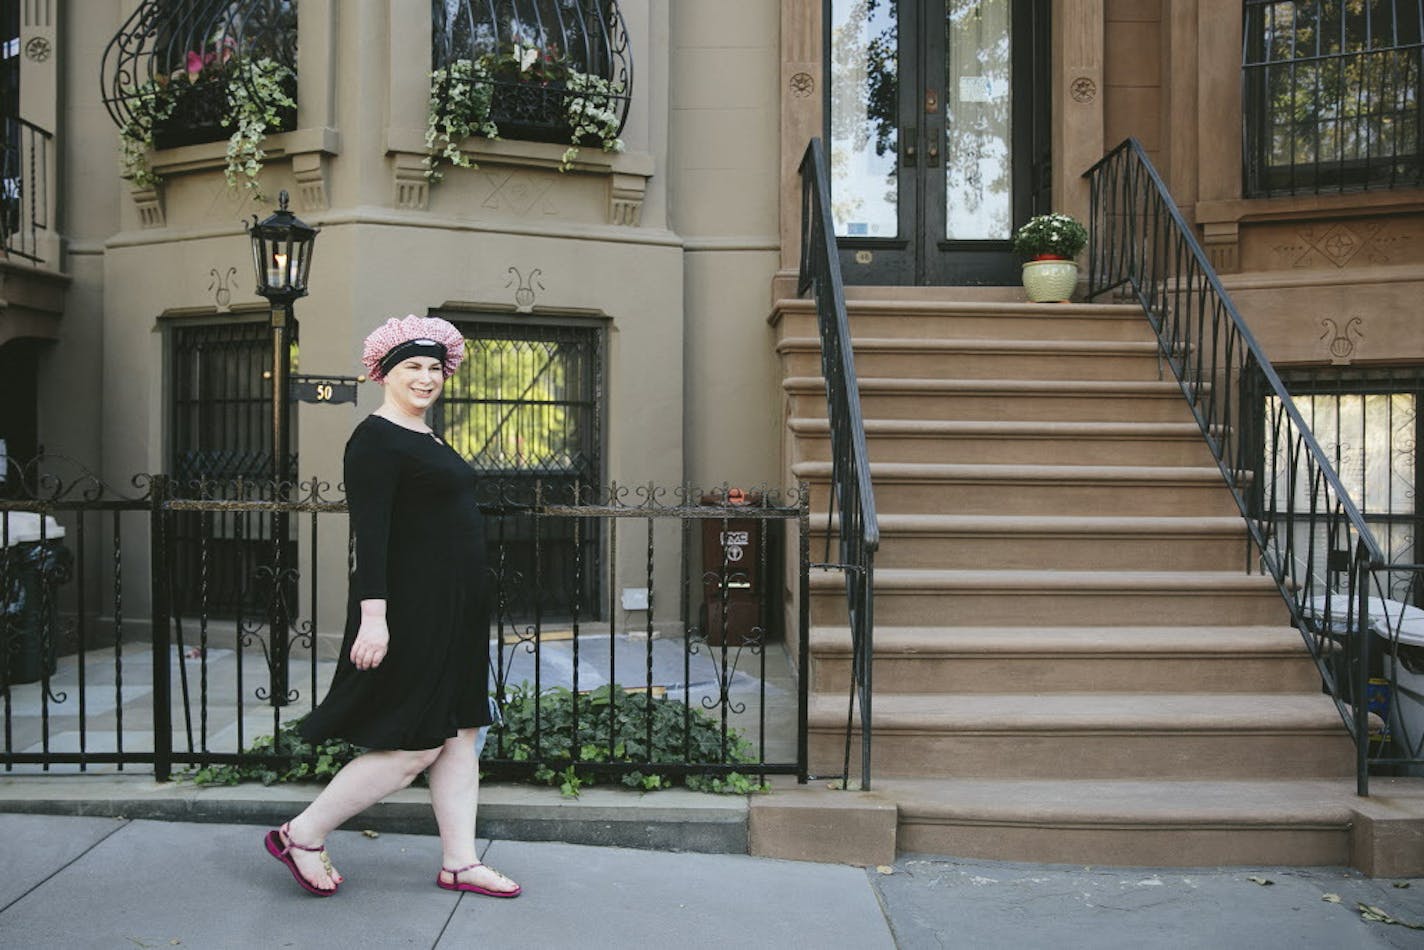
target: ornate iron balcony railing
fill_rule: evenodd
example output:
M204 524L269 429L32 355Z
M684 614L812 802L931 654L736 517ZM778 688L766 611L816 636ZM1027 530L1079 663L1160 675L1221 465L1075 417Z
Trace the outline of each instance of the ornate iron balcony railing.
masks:
M578 73L608 82L608 92L596 92L594 106L614 113L619 133L625 124L633 85L633 62L626 28L616 0L432 0L432 70L443 70L463 60L479 65L488 78L479 82L491 90L490 117L503 138L538 141L569 142L571 130L567 109L571 100L589 95L567 89L570 74Z
M284 78L284 92L295 102L297 35L297 0L145 0L124 23L106 47L101 66L101 93L106 109L120 129L152 134L154 146L161 148L225 139L234 131L230 123L230 87L235 83L243 83L245 96L259 102L272 100L250 67L267 59ZM279 109L281 131L295 127L295 111Z
M51 198L49 188L51 133L17 117L7 116L3 120L3 139L0 143L0 233L5 256L22 258L38 264L44 262L40 244L40 233L48 231Z

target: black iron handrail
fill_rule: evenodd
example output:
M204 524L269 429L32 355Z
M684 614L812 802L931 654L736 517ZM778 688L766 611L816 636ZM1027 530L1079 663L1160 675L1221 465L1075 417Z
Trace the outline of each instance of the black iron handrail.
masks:
M39 245L39 232L48 230L49 215L49 168L52 133L26 120L12 116L4 116L3 142L0 142L0 236L6 256L22 258L37 264L44 262Z
M1120 291L1139 301L1158 339L1160 358L1172 370L1239 509L1260 560L1247 556L1247 567L1272 576L1357 746L1357 788L1367 795L1370 766L1421 761L1418 736L1408 736L1386 711L1372 737L1370 713L1371 639L1379 636L1397 661L1405 606L1387 595L1401 589L1418 592L1417 565L1390 562L1258 341L1254 338L1140 143L1128 138L1085 173L1090 182L1089 297ZM1402 585L1390 577L1402 573L1416 579Z
M831 461L826 562L832 561L829 550L832 529L840 538L836 560L821 566L842 570L845 577L852 643L852 671L846 733L844 779L849 780L851 739L857 695L860 701L861 763L861 788L869 788L871 757L874 557L879 545L879 532L841 271L832 222L828 166L822 140L811 139L799 167L802 184L801 250L797 294L814 291L821 344L821 361L827 392ZM837 508L840 514L838 525L832 520Z

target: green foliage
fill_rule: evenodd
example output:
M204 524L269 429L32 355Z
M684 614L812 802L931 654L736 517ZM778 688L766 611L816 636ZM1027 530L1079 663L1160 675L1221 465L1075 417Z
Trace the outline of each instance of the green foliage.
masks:
M534 783L558 787L565 796L576 797L583 787L595 784L596 775L579 763L679 763L685 761L712 764L754 763L749 743L737 731L728 729L725 758L719 721L701 710L613 685L577 696L579 722L576 740L573 727L574 693L561 687L539 697L540 749L542 760L533 773ZM264 786L283 782L326 781L365 749L338 739L314 745L300 737L299 719L283 724L276 737L260 736L245 750L246 754L291 757L291 764L284 767L265 763L205 766L180 773L179 778L203 785L234 785L244 781L260 781ZM535 691L525 684L512 689L503 707L504 722L491 730L483 758L534 762ZM655 767L647 771L635 770L618 777L624 786L647 791L674 787L680 783L696 791L729 794L747 794L767 789L739 772L672 776L659 773ZM652 746L647 744L649 716L652 722ZM609 749L610 715L613 723L613 747Z
M1013 238L1013 250L1023 258L1030 259L1042 255L1053 255L1069 259L1075 257L1087 243L1088 235L1083 225L1071 216L1057 212L1033 217L1017 230Z
M274 742L273 736L259 736L244 752L254 755L292 756L292 763L284 768L276 768L267 764L236 765L211 765L185 771L179 777L201 785L234 785L244 781L259 781L266 786L282 782L327 781L342 767L365 750L342 740L329 740L313 746L296 732L301 719L282 724Z
M431 73L430 105L427 119L425 177L433 183L442 180L441 163L468 168L475 167L459 146L469 135L497 139L500 131L491 117L497 83L525 83L567 91L561 98L570 131L570 145L561 158L559 171L569 170L579 151L578 142L587 138L597 139L604 151L622 152L624 144L617 134L619 121L612 100L624 92L624 85L572 68L553 46L542 48L516 43L474 60L459 59Z
M152 78L137 88L131 117L120 131L122 174L139 187L153 187L162 180L148 162L154 143L154 129L168 120L184 97L225 94L227 106L222 122L235 128L227 144L225 176L230 188L244 187L254 191L258 200L266 201L258 183L265 153L261 146L269 130L281 125L281 112L297 108L288 91L295 88L295 76L291 69L267 57L252 59L228 54L216 59L212 53L204 59L190 53L190 65L169 75Z
M736 772L725 775L696 774L678 778L657 772L656 763L749 763L755 761L748 741L729 728L724 756L719 722L699 709L688 709L683 703L607 685L577 697L578 719L576 735L574 725L575 695L562 687L537 696L527 685L514 688L503 706L504 724L493 729L485 748L485 759L499 757L519 762L534 759L535 701L538 697L540 753L544 761L569 762L560 772L546 766L535 772L535 781L558 786L565 795L575 796L583 786L594 784L596 776L591 770L578 768L579 763L653 762L649 771L632 771L619 777L624 786L646 790L669 788L681 782L691 789L744 795L764 788ZM651 719L653 744L648 745L648 726Z

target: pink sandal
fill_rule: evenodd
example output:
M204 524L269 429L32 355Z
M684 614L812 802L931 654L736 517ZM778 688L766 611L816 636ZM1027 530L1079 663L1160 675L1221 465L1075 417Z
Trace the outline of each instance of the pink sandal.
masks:
M479 862L456 869L442 868L441 875L437 875L437 886L448 890L472 892L487 896L501 898L510 898L517 897L522 891L522 887L516 883L512 890L502 891L492 890L478 885L459 882L458 875L466 871L486 866ZM447 873L451 875L451 883L446 883L443 879L442 875ZM494 873L503 875L491 868Z
M303 875L290 854L291 849L321 853L323 863L329 874L335 875L324 846L308 846L297 843L291 838L289 822L280 828L269 831L264 838L264 845L269 854L287 866L293 877L302 888L315 896L326 897L334 895L339 885L339 881L327 890L314 885ZM286 844L281 843L285 836Z

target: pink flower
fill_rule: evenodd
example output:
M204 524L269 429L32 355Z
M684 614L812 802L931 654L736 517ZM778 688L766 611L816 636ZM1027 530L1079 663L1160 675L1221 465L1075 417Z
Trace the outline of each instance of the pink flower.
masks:
M186 57L186 67L187 77L190 82L195 82L198 76L206 63L211 61L211 54L205 57L194 51L188 51Z

